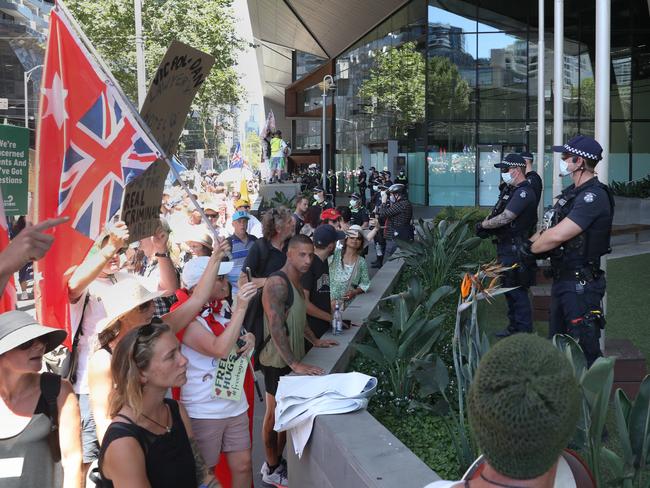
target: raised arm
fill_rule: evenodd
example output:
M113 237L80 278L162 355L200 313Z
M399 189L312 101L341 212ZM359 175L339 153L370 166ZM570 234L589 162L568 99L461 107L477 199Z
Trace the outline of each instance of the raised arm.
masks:
M230 247L226 239L216 238L213 244L213 252L209 260L205 271L189 299L176 309L164 315L161 319L170 326L175 334L188 325L198 314L209 300L212 290L213 285L218 275L218 271L220 263Z
M116 254L121 249L126 247L129 237L129 232L125 222L117 222L108 229L109 235L108 242L98 253L89 253L82 262L76 269L68 282L68 297L71 303L75 303L94 279L100 274L104 267Z
M160 273L160 280L158 286L159 290L164 291L166 296L173 295L179 287L178 275L171 259L168 247L169 234L162 226L157 229L155 233L151 238L155 252L159 254L166 254L168 257L158 257L158 265Z

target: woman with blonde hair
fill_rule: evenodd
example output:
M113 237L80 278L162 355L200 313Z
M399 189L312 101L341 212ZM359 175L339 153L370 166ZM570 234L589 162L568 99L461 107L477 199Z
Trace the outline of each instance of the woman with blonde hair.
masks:
M169 326L155 318L150 324L129 331L117 345L112 356L111 371L114 386L109 399L109 415L115 418L107 430L102 443L99 458L99 471L107 486L148 488L197 487L213 488L221 486L208 471L193 438L189 419L183 407L173 400L164 397L169 388L183 386L186 381L187 360L181 353L179 343Z

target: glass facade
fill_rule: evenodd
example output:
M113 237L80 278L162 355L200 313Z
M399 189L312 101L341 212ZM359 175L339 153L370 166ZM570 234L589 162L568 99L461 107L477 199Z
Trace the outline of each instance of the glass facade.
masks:
M595 56L595 13L593 1L575 0L565 2L565 25L563 93L553 94L553 4L547 1L544 67L538 65L537 2L498 2L494 0L413 0L340 55L336 61L337 80L334 159L337 170L349 170L361 164L397 171L404 164L408 171L411 198L414 202L429 205L491 205L496 199L499 174L492 164L508 152L527 150L537 153L537 81L539 69L544 69L545 137L545 181L552 182L552 110L554 96L563 96L565 137L594 134L595 98L594 68ZM645 135L650 127L650 27L649 6L646 0L612 0L611 55L611 117L609 171L611 181L630 181L650 174L650 143ZM551 192L545 192L546 205L551 203Z

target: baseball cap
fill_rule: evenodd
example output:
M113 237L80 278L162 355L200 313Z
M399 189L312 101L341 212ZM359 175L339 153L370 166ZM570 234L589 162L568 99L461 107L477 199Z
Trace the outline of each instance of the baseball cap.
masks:
M577 135L561 146L552 146L553 152L567 153L576 155L588 159L598 161L602 160L602 146L594 139L590 137L581 135Z
M235 221L241 219L250 219L250 214L244 211L237 211L233 214L232 219L232 221Z
M249 200L242 198L235 202L235 208L238 208L242 206L250 206L250 204Z
M337 231L332 225L328 224L324 224L317 227L314 232L313 237L314 244L320 247L328 246L329 244L345 238L345 233L341 231Z
M498 163L494 164L494 167L499 168L507 168L520 167L525 168L526 164L525 159L520 155L515 153L511 153L506 155L502 161Z
M321 220L337 220L341 218L341 215L339 211L333 208L329 208L322 211L321 216Z
M525 159L534 159L534 155L530 152L526 151L524 151L520 153L520 157L521 156Z

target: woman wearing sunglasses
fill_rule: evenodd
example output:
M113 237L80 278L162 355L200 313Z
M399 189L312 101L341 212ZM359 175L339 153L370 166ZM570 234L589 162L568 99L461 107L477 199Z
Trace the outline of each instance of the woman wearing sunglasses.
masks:
M183 386L186 381L187 359L181 354L179 342L168 325L155 319L149 324L129 331L116 346L112 356L111 367L112 380L115 386L109 397L109 413L114 419L105 433L99 457L99 470L107 486L121 487L155 488L199 487L212 488L220 486L206 468L192 435L190 423L186 412L176 401L164 398L169 388Z
M43 355L62 343L66 336L65 331L40 325L28 314L18 310L0 314L0 486L7 488L55 487L80 488L82 483L81 466L82 462L79 405L69 382L49 373L40 373Z
M363 229L357 225L353 225L345 232L346 236L342 250L337 247L334 253L329 259L330 297L333 303L338 300L350 301L356 296L368 290L370 283L367 264L362 254L367 241Z

